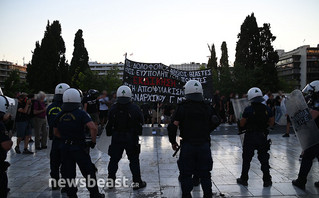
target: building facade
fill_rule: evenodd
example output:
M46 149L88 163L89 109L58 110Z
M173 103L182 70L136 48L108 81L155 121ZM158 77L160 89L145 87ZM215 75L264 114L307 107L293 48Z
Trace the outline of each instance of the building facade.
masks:
M205 63L199 64L201 63L190 62L192 63L186 63L177 65L175 64L168 65L171 67L176 69L188 71L195 70L199 70L201 67L206 68L207 65Z
M310 47L309 45L305 45L293 50L288 52L284 52L284 50L277 50L279 56L279 60L276 65L278 74L278 77L290 83L293 87L297 89L303 89L306 85L314 80L319 80L319 45L316 47Z
M123 80L124 64L125 63L99 63L96 61L92 62L88 62L89 66L92 72L93 71L94 71L98 73L98 75L102 75L100 76L106 75L108 71L115 69L117 69L119 70L118 74L121 80L122 78Z
M4 83L7 78L10 74L10 72L14 70L18 70L19 72L20 80L22 81L26 81L27 67L26 65L23 66L15 64L11 62L7 61L0 61L0 85L2 89L4 87Z

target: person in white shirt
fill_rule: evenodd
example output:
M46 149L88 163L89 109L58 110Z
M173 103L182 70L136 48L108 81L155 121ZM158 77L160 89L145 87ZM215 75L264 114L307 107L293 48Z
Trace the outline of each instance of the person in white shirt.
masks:
M110 103L109 98L107 95L107 91L103 89L102 94L99 98L99 105L100 103L99 107L100 115L99 113L100 118L100 122L102 127L104 127L105 124L107 120L107 117Z

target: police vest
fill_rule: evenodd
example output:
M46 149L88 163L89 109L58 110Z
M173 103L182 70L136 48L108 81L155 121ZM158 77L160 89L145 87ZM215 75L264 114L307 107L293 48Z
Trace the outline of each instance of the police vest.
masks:
M196 144L202 144L200 143L210 142L210 134L211 116L210 106L204 102L186 101L179 105L180 110L183 115L179 125L180 127L180 135L183 139L183 141L185 141Z
M113 124L114 130L115 132L124 133L130 133L132 132L138 135L141 135L142 133L142 128L143 130L141 123L139 123L136 119L134 112L131 112L129 106L133 104L122 105L117 103L116 105L115 103L115 108L113 114L111 115L113 120L114 120Z
M253 111L249 116L247 119L247 132L266 132L268 127L269 115L267 108L264 104L260 103L252 103L252 107Z

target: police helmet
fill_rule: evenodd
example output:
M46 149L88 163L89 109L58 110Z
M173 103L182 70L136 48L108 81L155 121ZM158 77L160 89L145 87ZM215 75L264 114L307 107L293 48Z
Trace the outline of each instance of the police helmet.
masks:
M191 80L187 81L184 87L185 89L185 93L186 99L196 101L203 101L203 90L202 86L200 82L196 80Z
M317 92L319 92L319 80L314 80L316 81L313 81L305 86L305 88L301 91L306 94Z
M1 95L0 98L0 112L5 113L3 114L7 113L9 105L9 101L8 100L5 96Z
M88 92L88 96L94 98L98 97L99 93L99 91L94 89L90 89Z
M130 102L131 100L132 94L131 90L128 86L124 85L120 86L117 90L117 94L116 92L117 98L117 102L121 104L125 104Z
M60 83L56 86L55 90L54 101L61 102L62 102L62 98L63 94L66 90L70 88L70 86L68 84L64 83Z
M71 111L79 108L80 106L81 108L81 94L79 90L74 88L68 88L63 94L63 101L62 110L67 111Z
M257 87L252 87L254 88L249 89L247 95L249 101L259 103L264 101L263 95L261 90Z

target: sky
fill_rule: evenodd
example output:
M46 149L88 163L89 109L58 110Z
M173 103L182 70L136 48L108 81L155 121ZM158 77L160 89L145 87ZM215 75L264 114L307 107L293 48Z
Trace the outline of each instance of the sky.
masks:
M48 21L60 20L62 28L62 34L66 47L66 58L70 64L72 57L74 37L78 29L82 29L86 47L89 54L89 60L107 63L124 62L124 54L128 52L128 58L135 61L152 63L159 62L169 65L193 62L200 63L207 63L210 53L206 44L215 44L218 62L221 56L220 48L223 41L227 43L230 64L234 63L237 38L241 25L247 16L254 12L259 27L266 23L270 23L272 32L277 38L273 44L275 49L292 50L302 45L309 45L315 47L319 44L319 0L313 0L208 0L66 0L0 0L0 59L20 64L27 63L31 60L36 41L41 41Z

